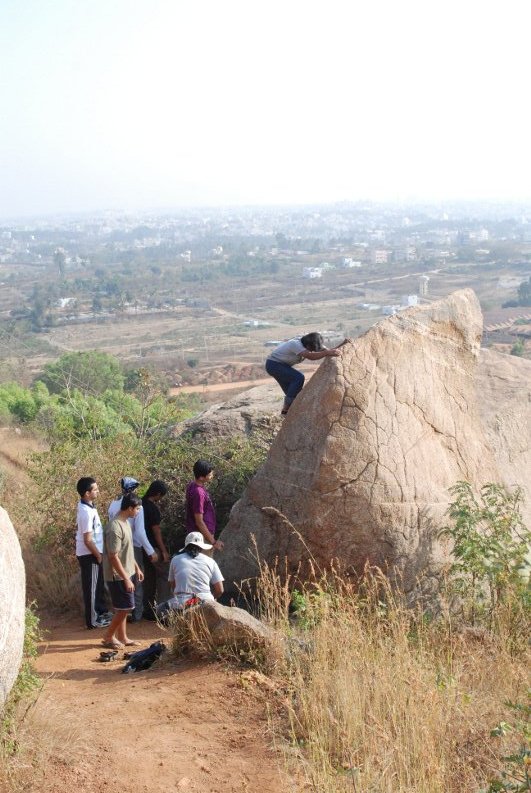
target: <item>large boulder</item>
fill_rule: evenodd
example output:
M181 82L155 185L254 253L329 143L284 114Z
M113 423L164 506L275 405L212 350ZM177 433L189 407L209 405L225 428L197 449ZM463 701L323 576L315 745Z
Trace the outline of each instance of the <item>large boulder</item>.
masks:
M487 442L494 456L499 475L498 480L509 486L521 485L526 497L522 507L523 518L526 525L531 526L531 361L491 350L481 349L475 380L477 404Z
M19 541L7 512L0 506L0 669L0 708L4 704L17 677L22 658L25 624L25 571Z
M481 352L482 316L477 298L471 290L463 290L430 305L409 309L383 321L344 348L340 358L326 358L294 403L273 444L268 458L233 509L223 537L226 547L218 560L229 583L257 574L257 556L268 563L286 556L291 571L311 560L323 569L336 557L349 569L360 571L367 562L383 567L400 580L405 592L430 595L437 589L438 574L446 555L437 538L449 501L448 489L461 479L477 487L492 481L520 485L529 498L531 459L529 438L531 363Z

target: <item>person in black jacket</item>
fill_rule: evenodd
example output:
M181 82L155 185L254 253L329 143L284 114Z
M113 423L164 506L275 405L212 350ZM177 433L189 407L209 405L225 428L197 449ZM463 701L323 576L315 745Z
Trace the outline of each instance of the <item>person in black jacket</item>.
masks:
M161 521L161 513L158 505L160 501L167 493L167 486L162 480L155 480L150 485L142 499L144 524L147 537L157 554L159 561L154 564L148 555L144 553L143 613L143 619L155 620L155 605L168 599L168 565L170 557L162 536L160 525Z

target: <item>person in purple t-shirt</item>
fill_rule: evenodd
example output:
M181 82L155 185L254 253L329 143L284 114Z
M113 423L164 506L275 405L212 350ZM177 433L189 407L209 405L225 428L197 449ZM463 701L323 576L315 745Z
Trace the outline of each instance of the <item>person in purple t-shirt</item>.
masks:
M195 479L187 484L185 501L186 507L186 532L200 531L206 542L212 545L217 550L222 550L224 546L220 540L216 540L216 517L213 503L208 492L207 487L214 475L213 467L206 460L198 460L194 463L193 470Z

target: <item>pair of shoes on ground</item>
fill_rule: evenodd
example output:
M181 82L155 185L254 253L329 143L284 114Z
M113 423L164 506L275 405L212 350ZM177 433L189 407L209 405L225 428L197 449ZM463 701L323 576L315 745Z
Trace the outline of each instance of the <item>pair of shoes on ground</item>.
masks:
M99 659L100 662L109 662L115 659L118 654L118 649L110 650L100 652Z

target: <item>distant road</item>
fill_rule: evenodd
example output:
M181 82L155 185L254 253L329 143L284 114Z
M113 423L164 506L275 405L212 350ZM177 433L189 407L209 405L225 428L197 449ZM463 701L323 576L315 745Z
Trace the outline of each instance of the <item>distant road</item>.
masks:
M229 382L230 383L200 384L190 386L174 387L169 390L170 396L178 396L179 394L208 393L222 392L239 388L246 389L265 384L271 384L275 381L270 377L251 380L245 380ZM306 381L311 378L315 370L304 369L304 373Z
M174 387L169 390L170 396L176 396L180 394L205 393L209 393L227 391L233 389L240 388L244 389L272 382L272 378L268 377L254 380L244 380L225 383L204 384L200 384L189 386Z

